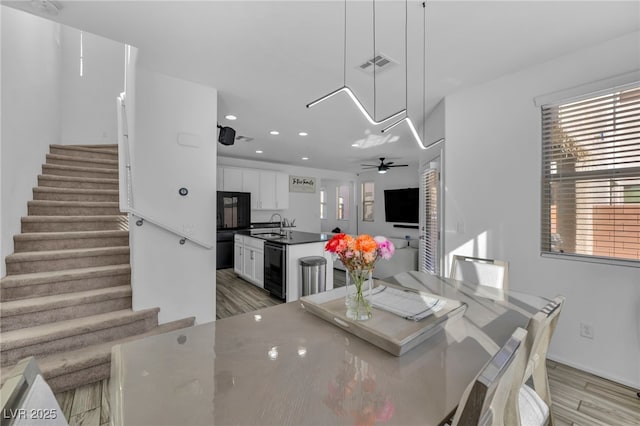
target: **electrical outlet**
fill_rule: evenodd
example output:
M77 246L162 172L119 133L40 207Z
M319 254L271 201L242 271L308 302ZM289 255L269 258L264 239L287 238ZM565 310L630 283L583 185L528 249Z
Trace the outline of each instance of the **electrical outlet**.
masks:
M594 339L594 329L592 324L581 322L580 325L580 335L583 337L590 339Z

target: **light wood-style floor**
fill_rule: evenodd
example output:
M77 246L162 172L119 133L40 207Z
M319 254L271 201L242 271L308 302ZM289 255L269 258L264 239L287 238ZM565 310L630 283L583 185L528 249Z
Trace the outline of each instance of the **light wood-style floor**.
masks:
M587 426L640 426L640 399L636 394L636 390L556 362L547 361L553 403L552 410L556 426L576 425ZM101 426L108 424L110 410L108 386L108 379L55 395L63 412L70 425ZM217 312L216 318L220 319L248 312L282 303L283 302L272 297L265 291L236 277L232 269L217 270L216 294ZM334 283L344 285L344 272L334 270Z

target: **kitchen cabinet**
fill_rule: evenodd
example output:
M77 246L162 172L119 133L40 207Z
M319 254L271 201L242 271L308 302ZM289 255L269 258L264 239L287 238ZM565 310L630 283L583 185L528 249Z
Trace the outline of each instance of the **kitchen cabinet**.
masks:
M276 173L275 191L276 203L276 209L289 209L289 175L285 173L277 172Z
M259 209L266 210L276 210L276 172L270 171L259 171L260 179L260 194Z
M243 169L242 188L242 192L251 192L251 209L255 210L259 209L260 195L260 172L257 170Z
M243 169L235 168L223 168L223 185L224 191L228 191L241 192L243 191L242 184L243 186Z
M244 275L243 253L244 249L244 237L240 235L234 235L234 269L235 273L241 276Z
M245 236L237 236L235 244L236 254L240 253L239 257L235 257L234 269L236 273L246 280L263 289L264 283L264 240Z

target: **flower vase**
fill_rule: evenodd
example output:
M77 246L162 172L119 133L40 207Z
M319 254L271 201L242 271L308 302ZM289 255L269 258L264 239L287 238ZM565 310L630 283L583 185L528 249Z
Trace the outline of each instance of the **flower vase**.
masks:
M345 302L347 309L346 316L350 319L360 321L371 319L371 305L367 298L371 296L372 282L372 270L363 269L346 270L346 297Z

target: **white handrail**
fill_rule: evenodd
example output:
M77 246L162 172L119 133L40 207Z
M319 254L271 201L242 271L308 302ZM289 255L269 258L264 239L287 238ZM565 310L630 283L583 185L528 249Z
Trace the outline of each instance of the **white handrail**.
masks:
M196 239L165 224L158 220L152 218L148 215L135 210L133 200L133 190L131 168L131 164L130 147L128 139L128 132L126 116L125 93L121 93L117 98L117 106L119 166L120 177L119 182L119 207L121 211L142 219L136 222L140 227L144 221L147 221L159 227L180 237L180 244L184 244L188 240L207 249L212 249L213 245Z

